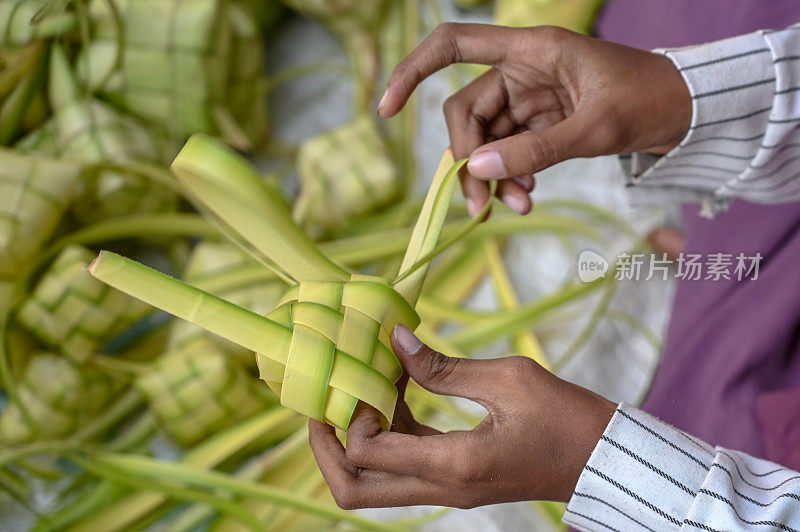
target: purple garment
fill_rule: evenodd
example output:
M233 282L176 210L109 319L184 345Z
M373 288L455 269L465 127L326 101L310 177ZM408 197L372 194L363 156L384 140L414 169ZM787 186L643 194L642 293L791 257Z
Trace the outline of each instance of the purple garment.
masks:
M662 357L643 409L710 443L741 450L800 470L800 204L761 205L735 200L728 211L711 220L700 218L698 205L683 206L686 241L684 253L723 253L752 255L757 252L764 256L757 281L679 281ZM640 48L675 47L712 41L765 28L783 28L800 20L800 0L610 0L598 18L597 30L600 37Z

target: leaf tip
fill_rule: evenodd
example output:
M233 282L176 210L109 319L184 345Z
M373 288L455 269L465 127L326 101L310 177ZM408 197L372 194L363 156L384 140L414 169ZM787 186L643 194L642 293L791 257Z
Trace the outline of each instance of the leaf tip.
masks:
M89 265L84 269L89 273L94 276L94 271L98 264L102 259L106 253L109 253L105 250L101 250L97 257L95 257Z

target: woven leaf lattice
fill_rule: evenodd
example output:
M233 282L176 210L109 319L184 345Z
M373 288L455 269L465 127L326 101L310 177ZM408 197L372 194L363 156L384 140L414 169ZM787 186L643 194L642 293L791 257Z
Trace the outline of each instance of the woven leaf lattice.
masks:
M113 337L142 317L148 309L146 305L93 279L84 269L94 255L88 250L78 246L70 246L63 250L37 285L32 295L21 307L18 316L19 322L41 339L79 362L84 361Z
M419 295L430 257L435 253L460 168L466 161L454 162L449 152L444 156L423 206L397 277L393 280L350 273L330 260L293 221L279 194L264 182L244 158L211 137L195 135L186 143L171 169L210 219L279 277L293 285L276 308L265 317L113 253L102 252L88 269L95 277L131 295L257 353L257 360L262 378L280 397L283 405L346 430L359 399L379 410L385 427L391 423L398 394L394 384L403 371L390 346L389 335L398 322L415 329L420 320L413 307ZM474 220L465 226L464 231L478 223Z
M11 403L0 413L0 439L7 444L15 444L31 440L37 433L41 436L53 438L69 435L88 418L101 410L113 397L119 386L106 373L90 368L77 368L68 360L60 355L49 353L41 353L33 356L18 387L19 397L31 419L25 417L16 403Z
M79 166L65 161L57 161L44 157L28 156L0 148L0 276L12 275L25 266L52 233L70 201L77 186L81 175Z
M50 61L49 98L54 111L52 118L40 128L21 140L17 146L21 151L63 156L87 163L104 162L124 163L131 161L159 161L164 159L163 147L166 138L146 128L130 117L123 115L103 102L80 94L64 50L53 44ZM148 179L131 172L104 170L88 174L72 209L77 218L85 222L132 213L170 210L175 204L175 195L163 188L154 184Z
M92 40L88 46L81 73L88 86L101 91L106 97L132 113L169 129L175 136L183 137L194 132L229 133L227 126L243 130L252 142L265 134L265 107L260 104L258 80L263 71L263 59L258 30L251 17L240 5L214 0L114 0L91 2ZM125 25L120 36L111 2L122 16ZM118 51L121 42L125 43L118 63Z
M293 215L303 226L316 225L328 227L364 213L385 203L397 193L397 173L372 117L364 116L350 124L321 134L302 143L298 151L297 166L301 182L301 192L293 207ZM326 206L325 210L317 207L323 202Z
M411 306L382 279L355 275L349 283L305 281L294 287L284 296L282 304L268 316L293 330L288 352L278 357L258 353L257 358L261 377L281 398L282 404L310 417L321 419L338 426L346 426L359 399L373 405L388 419L392 418L396 396L394 383L402 373L402 367L390 348L389 335L395 324L402 323L415 328L420 319Z
M202 336L196 336L194 340L185 344L179 349L168 351L150 372L138 379L135 384L147 399L151 409L158 418L166 432L183 445L188 446L269 406L264 395L253 389L252 381L238 364L229 360L219 348Z

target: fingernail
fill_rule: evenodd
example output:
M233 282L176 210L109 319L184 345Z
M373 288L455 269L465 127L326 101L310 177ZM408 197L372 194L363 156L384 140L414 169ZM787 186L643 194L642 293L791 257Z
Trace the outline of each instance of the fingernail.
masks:
M388 87L380 99L377 110L381 110L383 108L386 102L388 95Z
M468 171L472 174L477 177L493 179L506 176L506 170L501 157L499 153L495 151L488 151L472 156L467 164Z
M524 214L527 207L524 201L515 195L511 194L507 194L502 197L503 204L504 203L515 212L521 215Z
M532 176L528 175L518 176L511 179L529 192L532 190L534 184Z
M406 327L400 324L397 324L394 329L394 335L397 342L408 354L415 355L420 350L423 345L421 341L413 334L413 332Z
M467 198L466 202L469 215L473 218L479 215L482 209L478 205L473 198Z

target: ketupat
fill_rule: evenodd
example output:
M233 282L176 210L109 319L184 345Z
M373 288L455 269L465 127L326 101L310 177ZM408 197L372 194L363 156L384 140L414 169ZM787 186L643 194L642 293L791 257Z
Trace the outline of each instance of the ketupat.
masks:
M62 45L52 44L51 48L48 84L48 97L53 113L52 118L39 129L17 143L17 148L30 153L42 153L70 158L86 163L145 161L159 162L170 156L171 150L165 148L167 138L93 97L83 94L74 77L71 64ZM72 211L79 220L88 221L132 213L171 210L175 204L175 197L171 192L155 184L147 177L131 172L100 169L88 174Z
M39 13L46 5L54 3L47 0L0 0L0 46L23 46L35 40L52 38L76 30L78 26L78 20L74 13L52 9Z
M77 362L84 362L110 340L142 317L149 310L147 306L138 301L108 287L92 278L84 269L93 254L88 250L79 246L69 246L62 251L38 283L30 296L22 305L18 313L18 322L44 342L58 349Z
M230 360L220 348L203 336L195 336L193 341L184 343L180 348L166 351L147 372L136 379L135 385L146 398L151 410L157 417L166 433L183 446L191 446L207 436L224 429L253 414L269 407L271 403L262 391L254 388L254 380L250 378L235 360Z
M383 262L377 263L372 261L388 261L390 254L393 258L404 246L401 238L400 245L395 242L386 248L385 246L386 242L381 241L384 235L379 233L379 234L369 235L374 237L372 241L373 248L367 251L370 251L359 258L357 250L353 252L354 248L348 250L349 242L344 242L346 246L338 247L338 242L326 243L322 245L323 249L328 249L329 244L333 244L332 248L331 256L336 255L338 259L339 254L344 253L342 260L344 262L356 264L360 266L368 263L371 266L383 267ZM105 523L112 527L124 529L126 526L135 524L140 525L143 523L152 522L160 517L153 517L154 514L161 516L165 515L170 508L175 508L179 503L175 500L166 502L166 495L160 498L162 504L158 507L157 511L153 511L152 514L145 515L141 513L131 512L132 513L119 512L120 508L109 503L107 498L101 498L100 502L101 506L107 506L108 512L105 513L107 519ZM216 280L210 278L194 280L196 279L186 271L186 279L193 283L197 282L197 285L206 286L206 281L210 281L208 284L210 292L234 301L237 305L252 309L248 303L244 301L249 294L247 293L247 289L241 289L235 293L227 292L227 286L224 292L216 293L213 288L215 284ZM179 342L184 341L193 341L197 334L196 327L192 325L174 320L170 327L174 333L179 329L183 331L194 329L191 333L186 336L182 337L178 334L173 334L172 338ZM78 45L78 36L76 32L75 34L68 36L61 42L70 44L72 52L83 45ZM153 493L145 487L140 486L141 492L135 494L131 497L136 501L140 501L153 495ZM229 469L229 462L227 462L218 469L226 472L235 470L235 466ZM271 281L276 278L273 276L267 276L267 280L270 281L270 289L276 286L280 286L277 282ZM304 467L314 463L307 457L303 457L306 459L300 464ZM371 229L370 224L374 223L371 216L368 221L367 219L364 226L367 230ZM408 130L401 138L410 139L412 138L413 132ZM353 235L358 234L363 230L352 231L348 225L347 234ZM230 495L226 492L215 492L215 495L219 495L221 499ZM474 238L464 244L471 244L475 243L480 239ZM296 483L291 486L286 486L286 489L290 490L294 490L295 486L300 484ZM77 4L75 3L69 3L67 9L73 9ZM231 345L228 341L218 342L219 345ZM312 525L314 530L320 527L319 522ZM377 250L378 244L385 247L383 251ZM397 222L399 226L401 223L403 226L407 223L404 217L402 222ZM276 299L273 293L268 300L273 301L277 300ZM251 268L255 261L250 259L248 266ZM17 367L13 369L18 369L24 365L20 364L15 364L12 365ZM298 530L305 530L310 528L303 528L303 524L300 524ZM409 175L413 172L409 171L410 172L399 172L404 175ZM212 511L216 508L213 504L208 504ZM169 522L173 514L170 514L168 518L163 520ZM255 309L258 314L265 311L261 309ZM80 66L80 61L75 61L76 67ZM151 413L149 410L144 413L150 417ZM169 431L165 423L161 425L161 426ZM161 479L165 485L169 482L165 479ZM210 238L214 238L216 236L204 234ZM99 242L95 240L90 243L93 245ZM164 221L163 225L166 227L169 223ZM191 449L187 449L186 454L191 453ZM115 445L117 441L112 441L111 446ZM416 211L416 207L413 207L409 210ZM401 237L405 230L404 229L400 231ZM385 251L389 248L393 248L393 251ZM236 463L237 458L230 461L231 462ZM178 264L177 270L180 271L180 264ZM98 441L102 446L106 443ZM242 297L242 300L238 299L238 295ZM416 43L416 39L412 38L413 42ZM131 235L126 235L126 240ZM273 305L269 305L269 309L271 309ZM301 417L295 415L295 419ZM117 487L125 483L115 485ZM80 524L76 528L81 529ZM134 390L129 389L132 394ZM1 120L0 122L0 126L3 125ZM244 351L242 348L237 351ZM283 482L279 478L278 482ZM150 497L150 501L155 500ZM334 231L333 234L339 234ZM181 257L181 263L182 261L184 257ZM436 407L437 411L439 408L437 405ZM249 422L246 419L244 423ZM97 529L90 526L91 529ZM151 349L152 353L156 352ZM256 264L256 268L260 265ZM301 419L299 423L303 423ZM243 455L241 459L245 459ZM159 498L157 494L155 498ZM126 356L129 356L126 351ZM105 439L105 434L102 438ZM412 4L410 1L408 5ZM229 349L225 347L226 351ZM88 366L81 366L82 368ZM126 247L128 244L126 241ZM140 452L138 449L136 452ZM450 283L442 283L446 284Z
M162 0L93 0L89 6L92 34L83 54L77 60L80 76L88 87L127 111L168 129L177 140L196 132L218 134L240 149L248 149L261 142L266 134L266 110L260 81L263 77L264 55L259 31L252 17L240 3L224 0L200 0L189 2L166 2Z
M266 319L117 255L103 251L88 270L99 279L161 309L192 322L258 353L257 358L262 376L280 395L282 404L304 414L346 429L358 399L377 407L386 426L391 422L397 393L394 383L403 371L389 345L389 334L397 322L415 328L420 320L412 306L417 300L427 268L427 260L433 255L456 182L457 169L466 161L454 165L449 151L443 159L414 231L399 273L394 281L350 273L326 258L292 220L277 193L264 183L247 161L217 141L204 136L193 136L172 164L173 170L197 202L202 204L220 224L250 247L252 252L279 275L294 284L280 304Z
M74 194L79 185L82 169L77 163L35 155L26 155L0 147L0 279L10 279L23 270L52 234L71 201Z
M42 123L46 117L43 84L47 61L46 46L37 40L21 48L0 48L0 145L7 145Z
M71 435L80 426L106 406L121 387L121 383L99 370L90 368L78 368L66 358L58 354L43 352L33 355L17 388L20 400L31 419L27 419L18 405L12 403L0 412L0 441L7 445L13 445L37 439L52 439Z
M301 189L292 211L295 218L302 227L326 229L343 223L387 203L398 193L397 173L372 116L363 115L347 125L324 132L303 142L299 147L296 160ZM327 205L324 209L316 208L323 202Z

